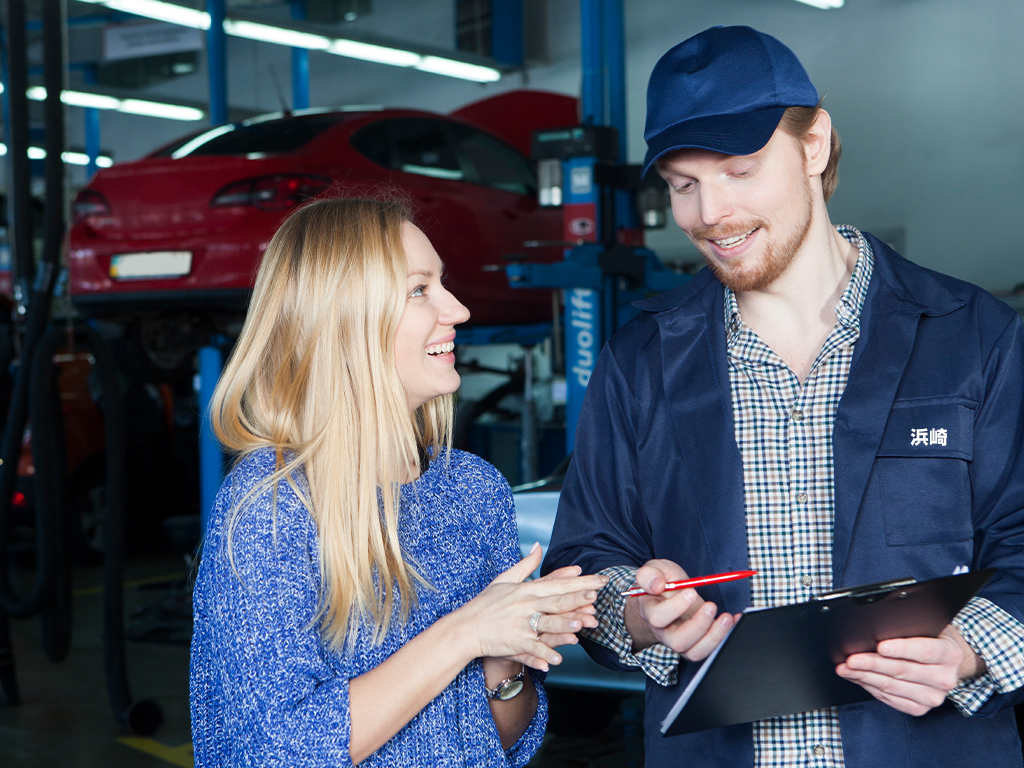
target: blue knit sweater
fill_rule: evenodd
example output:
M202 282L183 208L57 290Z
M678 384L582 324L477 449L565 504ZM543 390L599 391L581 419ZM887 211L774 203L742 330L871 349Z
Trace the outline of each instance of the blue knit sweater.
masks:
M274 469L274 454L269 448L245 458L229 475L218 494L210 520L194 595L194 632L191 650L190 694L195 766L350 766L349 680L377 666L413 637L479 593L496 575L520 560L512 497L507 483L491 465L471 454L452 450L451 462L433 461L420 479L401 488L400 536L405 552L436 590L420 588L418 603L404 625L394 621L382 644L371 645L365 632L341 653L331 652L310 622L317 612L320 587L316 525L288 483L279 483L275 533L270 488L260 494L239 516L233 531L235 571L228 559L226 532L232 505ZM546 697L535 675L540 703L526 734L505 753L485 696L482 665L477 659L399 732L361 766L524 766L541 743L547 716Z

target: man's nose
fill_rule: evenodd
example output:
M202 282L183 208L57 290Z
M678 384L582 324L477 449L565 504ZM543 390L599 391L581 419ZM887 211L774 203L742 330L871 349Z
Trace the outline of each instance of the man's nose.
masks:
M728 190L723 186L712 183L706 182L701 185L699 192L700 217L703 224L711 226L719 223L733 214L733 204Z

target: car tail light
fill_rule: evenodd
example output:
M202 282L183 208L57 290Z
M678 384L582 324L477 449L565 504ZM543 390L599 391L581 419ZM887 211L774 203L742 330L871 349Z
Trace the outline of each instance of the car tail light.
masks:
M221 189L211 200L210 207L222 207L237 206L254 207L265 210L281 210L290 208L323 192L332 182L330 178L308 175L276 175L248 179L233 183Z
M78 222L90 216L108 216L112 213L108 202L102 194L94 190L86 188L80 191L77 195L72 205L74 222Z

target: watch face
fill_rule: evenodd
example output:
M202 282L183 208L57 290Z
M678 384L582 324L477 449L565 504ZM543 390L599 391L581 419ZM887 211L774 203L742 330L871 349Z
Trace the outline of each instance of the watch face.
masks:
M507 681L501 685L497 692L497 698L503 701L513 698L522 690L524 684L522 679L515 679Z

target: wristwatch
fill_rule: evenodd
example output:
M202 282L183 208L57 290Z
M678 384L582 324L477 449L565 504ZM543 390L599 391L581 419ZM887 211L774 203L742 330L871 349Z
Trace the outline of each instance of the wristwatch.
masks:
M497 700L506 701L513 698L520 693L524 686L525 672L525 664L519 673L503 680L496 686L492 689L486 689L486 697L490 700Z

